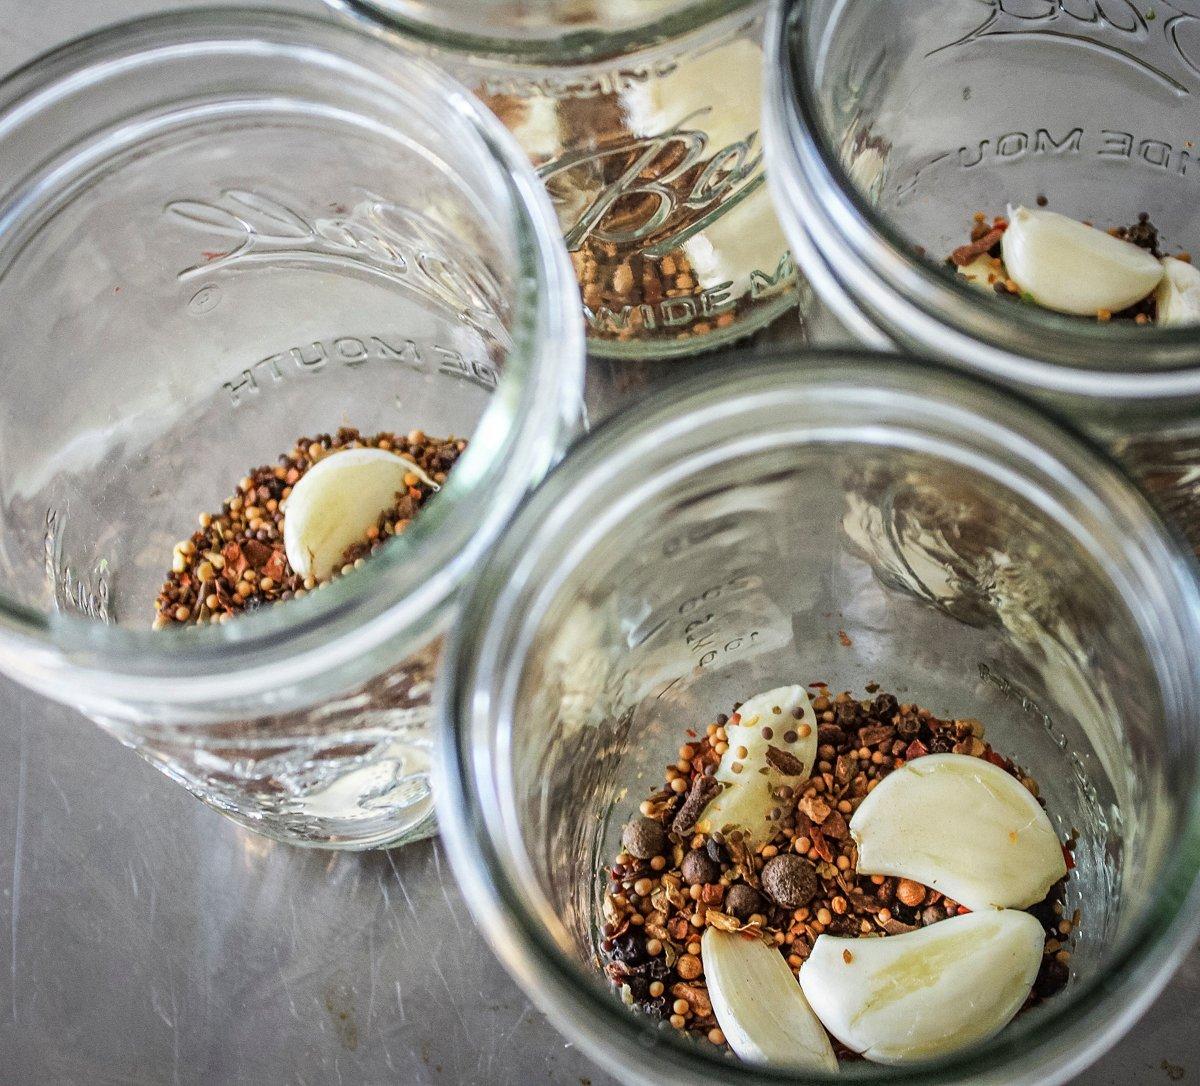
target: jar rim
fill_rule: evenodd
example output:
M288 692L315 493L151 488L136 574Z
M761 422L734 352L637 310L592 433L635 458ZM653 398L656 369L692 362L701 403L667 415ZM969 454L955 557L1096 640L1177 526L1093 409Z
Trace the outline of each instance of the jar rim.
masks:
M1006 433L1024 454L1027 474L1053 478L1056 491L1074 483L1121 533L1111 541L1144 577L1136 587L1156 596L1154 616L1168 662L1159 668L1169 721L1186 737L1200 696L1200 675L1188 666L1187 648L1200 637L1200 589L1188 555L1120 467L1086 439L1043 411L997 388L941 366L858 350L813 353L801 360L786 352L690 377L601 425L528 497L487 560L463 605L471 620L460 624L443 658L438 726L441 753L434 789L447 850L467 901L493 948L533 1000L595 1059L611 1069L617 1060L623 1080L681 1084L700 1080L733 1084L798 1083L798 1074L729 1063L652 1026L620 1005L568 952L569 938L548 903L520 877L528 868L503 774L496 771L511 744L512 704L536 617L554 591L539 554L555 565L569 550L561 533L566 522L578 524L605 479L630 478L629 471L654 473L706 425L753 414L802 388L837 387L845 398L910 396L955 409L953 427L966 442L979 432ZM930 1065L882 1070L876 1081L933 1084L974 1083L984 1071L1007 1076L986 1081L1060 1082L1085 1067L1132 1024L1166 982L1200 925L1200 795L1192 789L1180 818L1184 830L1166 861L1163 892L1136 917L1099 977L1094 976L1046 1005L1044 1016L1016 1035L1004 1034L984 1046ZM1191 775L1200 776L1200 751L1192 742L1183 761ZM808 1071L803 1082L836 1081Z
M656 45L736 12L763 4L763 0L690 0L685 6L654 19L619 31L593 30L565 31L558 27L553 34L525 38L481 31L477 23L469 29L453 25L442 8L432 5L429 20L406 15L377 0L323 0L331 8L375 30L401 34L407 39L437 49L443 49L489 59L524 64L555 64L596 63Z
M527 489L550 467L582 418L584 348L575 276L561 247L556 217L525 156L497 119L462 86L421 58L406 57L403 83L388 74L397 57L391 48L360 31L311 16L260 9L209 8L143 18L107 27L42 55L0 81L0 136L86 84L102 83L106 74L204 46L251 54L258 48L292 51L292 60L334 64L346 78L358 78L398 110L427 96L445 105L445 124L459 126L485 164L488 191L480 194L509 226L515 247L510 348L500 380L453 475L422 517L361 569L302 599L266 608L219 626L165 631L137 630L28 606L0 595L0 667L42 692L117 715L125 699L179 706L213 701L212 679L220 677L222 699L286 687L362 658L396 635L435 633L444 623L456 591ZM28 179L18 179L7 193L0 191L0 233L10 226Z
M764 141L777 209L786 232L817 292L846 324L873 347L908 346L1029 391L1103 400L1152 401L1200 396L1200 338L1194 328L1121 327L1114 324L1094 324L1029 306L1016 306L988 296L917 253L913 244L866 200L851 179L824 124L809 71L793 29L807 16L812 0L785 0L772 8L765 40Z

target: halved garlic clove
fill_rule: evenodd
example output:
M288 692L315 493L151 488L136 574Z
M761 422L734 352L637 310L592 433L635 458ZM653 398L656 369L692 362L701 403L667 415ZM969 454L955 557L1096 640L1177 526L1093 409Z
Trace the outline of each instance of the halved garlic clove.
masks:
M733 1051L745 1062L781 1067L809 1068L836 1071L838 1063L829 1038L779 951L755 939L709 927L701 938L701 953L710 1001L719 1025Z
M637 136L660 140L677 132L700 132L705 138L699 145L704 160L722 154L725 175L744 168L744 163L762 152L760 142L763 51L760 43L745 37L736 37L692 57L651 80L633 81L619 93L629 130ZM742 75L741 93L720 107L713 107L713 88L722 84L734 70ZM741 158L733 152L743 141L748 146ZM719 180L715 178L709 188L715 191Z
M768 842L779 830L779 822L769 816L782 805L770 792L784 784L794 788L810 777L816 760L818 724L808 694L802 685L776 688L747 700L739 709L739 723L725 725L728 746L715 772L715 779L725 786L701 814L701 823L707 822L709 831L740 830L747 844L754 846Z
M958 754L934 754L914 759L884 778L858 808L849 825L858 848L858 874L903 877L928 885L972 909L1021 908L1038 902L1067 871L1060 841L1039 801L1014 777L984 759Z
M1163 266L1151 253L1131 243L1063 215L1049 211L1009 207L1009 223L1001 242L1002 258L1009 277L1040 306L1062 313L1093 316L1101 311L1118 312L1148 296L1163 278Z
M1046 936L1037 919L1022 911L1004 910L960 915L904 935L865 939L850 939L820 935L800 972L800 985L811 1007L827 1030L847 1047L876 1062L898 1064L935 1058L983 1042L998 1033L1022 1007L1038 974Z
M1167 256L1162 262L1164 275L1155 292L1156 309L1155 324L1166 327L1174 327L1200 324L1200 271L1190 263Z
M752 165L762 154L760 137L763 54L761 43L745 38L735 38L692 57L685 63L646 83L635 83L621 91L621 102L631 132L651 140L666 140L676 133L683 146L693 138L700 161L713 164L712 184L701 185L700 195L710 219L702 232L686 232L680 244L690 266L688 273L701 289L717 289L734 300L757 286L767 291L781 270L781 256L789 248L766 193L737 202L763 180ZM734 70L744 77L738 95L713 109L712 88ZM715 193L728 188L729 201L720 217L711 211ZM784 273L779 288L781 292L792 278Z
M373 448L350 448L332 452L312 466L294 486L286 504L284 518L284 544L288 562L299 576L324 580L334 573L348 547L364 539L381 514L395 503L397 494L408 491L404 476L412 474L429 486L437 486L415 462L384 450Z
M968 264L957 267L957 273L965 278L970 282L988 291L993 291L995 282L1003 282L1007 277L1003 262L984 253L980 255Z

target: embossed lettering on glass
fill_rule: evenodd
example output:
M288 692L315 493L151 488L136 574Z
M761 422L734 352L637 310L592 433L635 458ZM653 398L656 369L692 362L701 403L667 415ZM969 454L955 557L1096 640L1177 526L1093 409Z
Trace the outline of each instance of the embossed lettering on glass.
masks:
M1119 454L1200 547L1200 331L1114 321L1097 324L982 292L942 262L963 241L974 212L1003 216L1008 206L1037 206L1107 228L1133 223L1144 212L1158 228L1165 252L1200 251L1200 151L1195 121L1200 92L1200 8L1179 0L1141 4L1123 0L989 0L982 2L836 4L825 0L796 0L779 6L767 38L773 87L768 91L764 123L777 203L794 248L820 296L856 336L877 346L913 346L1028 391L1067 413Z
M522 143L551 195L579 279L590 346L595 353L649 357L692 353L750 333L795 304L801 287L765 188L760 122L763 4L742 0L599 3L557 0L542 4L407 2L403 0L329 0L334 5L401 32L405 48L423 48L478 93Z
M1115 465L1027 404L960 376L873 355L841 353L746 364L677 385L612 422L575 447L506 529L464 606L468 615L447 653L439 807L443 835L470 904L497 952L550 1017L625 1083L836 1083L823 1071L754 1068L625 1006L600 971L604 894L625 823L661 785L659 767L677 762L686 728L703 737L706 724L751 695L795 682L861 691L872 681L913 703L985 722L987 739L1036 779L1051 819L1077 837L1064 914L1082 908L1067 987L986 1044L951 1058L892 1067L862 1061L842 1070L857 1081L952 1086L974 1083L1057 1084L1073 1077L1136 1020L1187 948L1200 911L1200 763L1194 719L1200 707L1200 675L1192 664L1200 626L1200 593L1187 554ZM691 941L668 925L664 946Z
M578 424L583 344L575 284L551 208L520 149L469 92L418 59L397 72L392 51L359 31L298 17L202 13L117 27L43 58L0 86L0 324L5 362L0 411L0 669L51 696L76 705L197 796L250 828L287 841L352 849L398 843L432 832L429 720L441 638L453 619L458 586L522 495L551 464ZM300 438L346 427L405 434L415 430L470 440L450 475L407 530L353 573L314 592L212 625L150 630L174 542L190 538L200 514L220 510L250 467L273 463Z

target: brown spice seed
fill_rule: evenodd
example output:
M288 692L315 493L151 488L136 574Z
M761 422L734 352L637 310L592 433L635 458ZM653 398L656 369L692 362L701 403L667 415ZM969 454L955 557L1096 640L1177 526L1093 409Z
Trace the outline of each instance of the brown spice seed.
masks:
M220 514L205 513L198 516L199 530L175 547L172 571L159 592L155 628L162 628L162 621L224 621L247 606L297 597L302 589L316 588L316 582L301 582L287 565L282 543L282 506L292 487L315 458L333 449L367 445L390 446L389 434L366 439L357 431L345 428L336 434L302 439L291 452L280 457L280 465L258 467L238 482L238 492L223 505ZM450 468L467 444L459 439L427 439L409 452L429 472ZM406 498L405 516L411 516L432 491L417 487L417 498ZM233 574L224 585L216 575L227 571ZM189 618L178 619L186 606ZM314 446L318 450L314 457L307 456ZM364 555L354 554L355 563ZM218 596L215 607L210 597ZM211 584L217 591L205 590ZM220 614L205 614L220 609Z
M655 923L673 941L678 963L685 947L699 958L696 936L707 926L759 935L781 951L794 973L800 968L819 934L858 935L900 934L956 914L958 907L916 883L901 892L899 879L854 875L854 842L838 836L855 807L914 745L943 752L975 734L973 721L942 721L918 707L883 701L859 703L847 694L837 696L838 723L822 724L822 758L816 776L794 791L778 785L770 793L781 801L780 836L753 852L740 843L740 834L733 826L721 841L707 835L707 824L688 827L683 843L664 864L661 881L678 879L677 868L686 848L718 849L725 871L718 882L698 884L675 905L664 898ZM811 904L781 912L753 900L756 885L767 872L765 867L782 857L802 858L806 853L817 871L818 892ZM697 746L697 758L680 780L701 781L716 762L720 727L713 724ZM677 1017L676 1026L703 1038L714 1025L689 998L690 1014ZM786 809L796 799L820 802L829 813L818 823L802 810ZM886 736L879 744L863 745L859 729L885 726ZM627 927L636 927L631 906L617 913ZM1026 778L1008 761L1002 766L1023 782ZM904 897L915 900L919 889L923 906L906 906ZM1060 953L1062 944L1047 943L1047 955ZM716 906L708 899L716 893L724 894L724 902ZM894 916L887 904L896 901L902 916ZM912 725L901 731L900 724L908 719ZM843 729L843 718L852 725Z

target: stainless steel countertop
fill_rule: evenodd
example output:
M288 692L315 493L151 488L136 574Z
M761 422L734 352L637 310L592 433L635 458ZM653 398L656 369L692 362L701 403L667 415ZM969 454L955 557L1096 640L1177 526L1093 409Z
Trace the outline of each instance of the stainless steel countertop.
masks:
M49 705L0 678L0 938L8 941L7 968L0 959L0 1083L106 1084L111 1083L355 1083L615 1086L615 1081L568 1044L510 981L475 930L439 845L428 843L388 853L349 855L298 851L255 837L215 814L69 709ZM1199 951L1128 1038L1078 1082L1106 1086L1193 1080L1200 1076L1200 1031L1193 1027L1200 998ZM0 71L94 26L165 7L150 0L0 0ZM618 366L596 365L591 373L593 405L601 409L643 385L643 375ZM275 4L319 11L316 0ZM787 339L786 327L767 338Z

